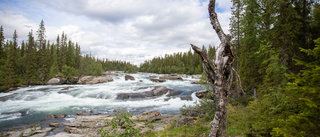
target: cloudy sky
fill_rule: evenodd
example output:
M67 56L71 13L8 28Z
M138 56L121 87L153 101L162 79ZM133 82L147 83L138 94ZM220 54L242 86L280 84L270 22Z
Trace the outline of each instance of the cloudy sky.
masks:
M0 24L4 29L6 39L12 39L13 32L17 29L19 41L26 40L28 33L32 29L35 35L43 18L46 29L46 35L48 40L54 43L57 36L63 32L74 42L78 42L81 47L82 54L87 54L91 52L92 56L102 59L102 58L125 60L138 65L146 60L158 56L162 56L176 52L184 52L190 49L190 43L200 46L216 45L220 44L218 38L209 22L207 8L208 4L208 0L0 0ZM231 0L216 0L218 16L221 24L225 32L228 33L229 27L229 19L231 15L230 7L232 6Z

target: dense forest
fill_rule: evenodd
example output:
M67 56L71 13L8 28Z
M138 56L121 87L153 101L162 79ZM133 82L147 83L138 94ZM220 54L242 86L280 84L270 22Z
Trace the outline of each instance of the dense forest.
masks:
M239 73L244 93L240 91L241 87L235 76L232 88L234 92L229 98L231 104L228 107L228 135L235 135L260 136L320 136L320 130L320 43L320 4L315 0L295 0L289 1L279 0L275 1L265 0L232 0L233 4L232 9L232 16L230 26L230 30L232 37L232 47L235 57L233 68ZM163 58L159 57L146 62L141 65L140 71L160 73L185 73L189 74L202 73L201 63L197 56L190 51L187 53L179 53L171 55L167 55ZM203 107L207 109L210 103L202 103ZM211 60L213 55L209 52ZM214 109L211 105L210 109Z
M243 134L255 136L320 136L320 120L319 116L320 112L320 57L320 5L314 0L296 0L288 1L280 0L276 1L262 0L233 0L231 24L231 32L233 39L233 49L236 57L233 66L240 74L242 82L242 86L247 94L237 99L230 108L238 110L228 114L230 128L236 129ZM237 84L234 84L234 89L240 93L237 89Z
M114 60L112 61L105 59L100 60L90 55L81 55L80 45L69 40L68 41L67 35L63 33L57 36L56 42L52 43L48 40L46 40L44 20L42 20L36 33L37 38L35 39L32 29L28 35L28 40L24 41L20 44L18 44L18 34L16 30L14 31L12 40L7 40L4 36L4 29L1 25L0 40L0 91L3 91L11 87L15 87L23 85L28 85L45 84L50 78L57 77L62 77L66 78L74 76L79 77L77 76L93 75L95 76L102 75L103 71L114 70L134 72L138 70L137 66L131 64L127 62Z
M172 73L183 74L202 74L203 70L202 64L199 55L194 53L191 49L187 52L180 52L172 54L167 54L163 57L156 57L151 60L146 61L140 65L140 72L148 72L153 73L168 74ZM215 52L215 47L209 45L207 50L203 45L202 49L208 52L209 56L212 60Z

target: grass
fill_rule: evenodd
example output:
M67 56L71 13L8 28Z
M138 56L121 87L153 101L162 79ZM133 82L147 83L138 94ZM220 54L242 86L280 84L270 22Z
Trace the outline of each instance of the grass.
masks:
M156 136L163 137L197 137L203 134L204 132L207 136L209 133L210 129L209 122L204 122L199 119L198 117L194 124L190 126L184 125L180 127L176 127L177 124L174 122L170 124L169 124L167 128L161 131L157 132L148 132L142 135L142 136L147 137L152 137Z

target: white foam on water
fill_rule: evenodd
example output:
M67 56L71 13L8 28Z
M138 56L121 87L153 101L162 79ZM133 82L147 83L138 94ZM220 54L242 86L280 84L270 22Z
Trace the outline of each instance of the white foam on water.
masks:
M186 78L182 81L178 80L168 80L162 83L155 83L149 80L149 76L157 74L139 73L137 74L129 74L136 78L132 82L131 80L125 81L124 75L121 75L113 77L114 81L110 82L93 85L52 85L32 86L23 88L7 93L0 93L0 97L15 96L5 101L0 101L0 121L4 120L20 118L22 116L16 115L3 115L6 113L14 114L22 110L31 110L34 112L48 112L72 109L76 111L97 109L103 111L107 111L116 110L120 108L126 108L130 110L138 110L146 108L167 111L179 111L179 108L185 105L193 105L193 102L199 99L195 95L190 93L195 89L200 87L197 85L191 84L191 81L197 80L190 77ZM120 93L126 93L150 91L153 86L162 86L183 92L183 94L190 95L193 101L181 100L179 95L172 97L168 97L165 95L155 98L132 99L126 100L116 100L117 94ZM70 88L67 90L61 90L68 87ZM72 120L72 117L67 120Z

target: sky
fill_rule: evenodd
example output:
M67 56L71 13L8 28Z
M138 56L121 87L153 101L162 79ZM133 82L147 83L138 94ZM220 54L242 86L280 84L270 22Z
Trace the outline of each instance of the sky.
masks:
M32 30L36 39L36 32L42 19L44 21L46 30L46 39L54 43L59 33L60 36L63 32L68 35L68 39L78 43L81 48L81 54L90 54L95 57L101 59L106 58L110 60L118 60L127 61L137 65L153 58L179 52L185 52L190 50L190 43L201 47L210 45L217 46L220 42L210 23L208 16L208 0L0 0L0 25L3 25L5 37L11 41L14 30L17 30L19 43L23 40L27 40L28 33ZM220 23L225 33L229 33L229 20L231 16L231 0L216 0L216 9Z

